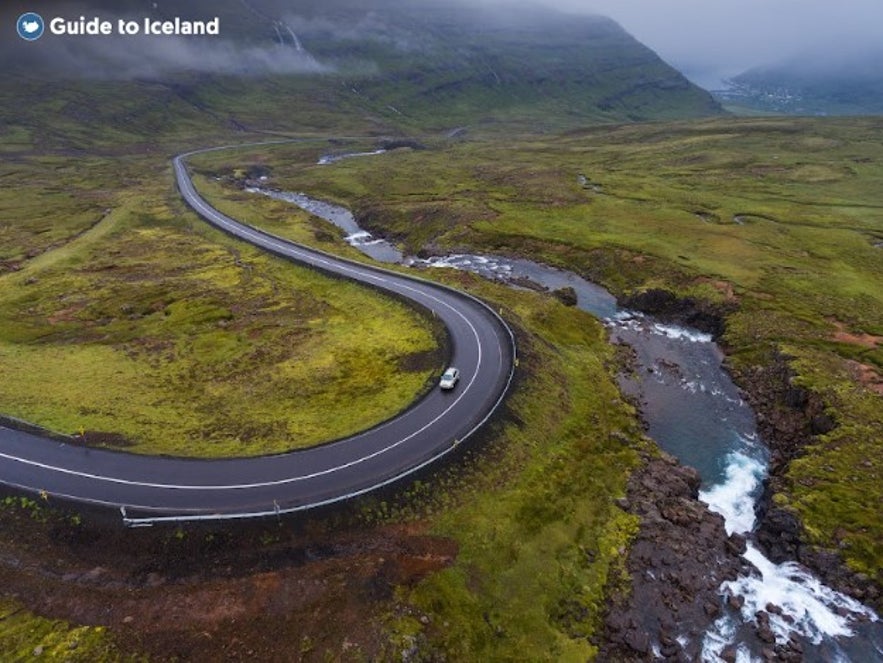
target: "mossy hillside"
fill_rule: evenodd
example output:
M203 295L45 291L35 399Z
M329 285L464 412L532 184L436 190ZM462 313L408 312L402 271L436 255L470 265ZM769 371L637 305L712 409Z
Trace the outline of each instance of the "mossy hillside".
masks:
M270 76L251 78L183 73L154 80L95 80L75 75L58 80L57 75L23 74L7 71L0 73L0 152L7 158L31 157L36 154L69 156L73 152L89 160L102 156L125 157L134 154L174 155L184 149L265 139L274 132L326 136L330 133L381 134L395 131L392 124L366 112L357 101L342 95L339 76Z
M856 509L862 523L844 517L854 494L878 495L879 475L873 459L883 455L883 439L873 414L881 398L859 379L856 363L883 375L883 347L862 345L835 336L839 326L855 334L883 335L883 200L878 183L883 173L880 119L823 120L767 118L596 128L563 135L456 143L432 150L343 161L331 167L310 167L267 153L277 187L303 190L347 204L376 228L385 228L412 250L428 244L439 251L465 249L527 256L581 272L622 294L654 286L739 307L729 318L724 341L736 372L770 362L775 353L787 349L805 386L824 395L840 427L789 469L790 497L781 497L797 511L818 543L840 550L851 566L859 570L883 569L878 542L883 539L883 521L878 510ZM828 481L819 481L819 467L833 467ZM837 499L841 509L828 508L829 499ZM815 364L831 370L807 370Z
M13 270L26 261L53 247L59 246L98 223L107 211L113 200L113 194L101 185L113 175L114 165L106 160L85 158L76 162L68 158L38 157L4 159L0 167L0 182L4 183L0 198L0 273Z
M0 360L5 378L0 386L1 411L66 433L86 432L86 440L116 442L135 452L201 456L251 455L275 452L330 440L375 424L403 409L427 386L430 374L441 366L432 324L409 307L347 282L328 278L254 250L212 230L183 208L170 183L167 165L155 181L148 178L118 196L113 209L98 225L69 243L26 263L23 269L0 278Z
M43 48L23 49L14 43L0 45L8 65L0 75L0 151L4 156L63 150L86 154L129 154L133 149L158 152L220 143L213 139L262 132L401 134L402 130L447 133L459 127L536 130L571 128L587 123L719 115L722 110L709 94L695 86L613 22L597 16L574 16L527 4L502 12L469 3L346 2L265 2L257 13L245 4L193 1L174 9L176 16L202 19L207 15L221 16L225 53L262 51L272 60L298 59L278 44L275 19L288 21L307 50L321 63L320 69L295 67L287 76L243 58L239 73L180 70L157 64L151 71L149 54L144 54L144 68L112 67L100 56L89 57L72 44L42 43ZM142 0L127 0L115 3L85 2L96 10L139 16L146 11ZM172 19L172 10L160 4L147 11L157 18ZM216 55L209 46L205 57L210 71Z
M855 570L881 582L879 560L883 559L883 539L874 534L879 531L880 507L883 502L883 483L880 479L881 466L879 436L883 426L883 410L880 406L880 395L856 386L854 373L845 367L836 354L813 348L795 354L796 348L786 346L785 350L801 358L793 364L799 375L795 386L803 385L821 394L838 426L831 432L817 438L815 444L791 464L787 475L788 491L775 496L776 505L793 509L802 515L811 542L826 547L835 546L851 563Z

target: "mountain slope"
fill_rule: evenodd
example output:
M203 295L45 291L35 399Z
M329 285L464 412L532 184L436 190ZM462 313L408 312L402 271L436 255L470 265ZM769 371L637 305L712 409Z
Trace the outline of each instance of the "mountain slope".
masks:
M532 6L493 9L471 5L384 2L358 3L359 9L316 9L314 14L300 3L295 15L280 0L251 0L279 16L297 32L306 47L324 61L337 63L344 72L348 65L369 62L377 65L377 73L357 78L358 92L385 108L432 122L434 116L450 115L463 122L487 112L498 118L518 112L543 110L560 118L600 120L637 120L708 115L719 111L712 99L607 18L587 15L574 16Z
M173 128L174 108L202 116L206 127L326 131L330 128L365 129L447 130L464 125L507 123L535 129L559 129L600 121L633 121L720 114L718 104L609 19L589 15L572 16L529 5L478 7L457 1L412 3L395 0L300 0L194 0L183 7L170 2L92 0L75 14L104 17L205 19L220 16L221 37L79 38L47 35L35 45L8 39L0 47L5 61L18 63L0 75L0 126L28 124L20 112L22 96L33 99L27 115L40 118L50 113L49 102L66 135L78 133L69 125L108 126L112 132L155 139ZM70 18L71 4L55 3L42 10L48 19L54 13ZM6 21L18 9L7 5L1 18ZM25 126L27 133L47 135L37 127ZM142 108L152 108L155 114L145 119Z

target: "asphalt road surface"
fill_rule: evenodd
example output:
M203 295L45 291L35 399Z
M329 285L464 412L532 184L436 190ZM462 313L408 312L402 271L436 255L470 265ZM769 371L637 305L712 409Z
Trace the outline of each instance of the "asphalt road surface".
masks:
M501 403L510 384L515 364L515 344L510 329L494 311L475 298L443 286L340 258L275 237L232 219L213 208L196 192L184 163L193 152L176 157L173 162L179 189L187 204L207 222L231 235L277 255L339 277L355 280L408 300L435 313L449 331L452 363L461 370L460 383L450 392L435 389L398 416L357 435L317 447L271 456L239 459L207 460L145 456L83 447L54 440L34 433L0 426L0 482L15 489L75 502L102 505L121 510L126 524L134 526L164 521L245 518L292 512L348 499L401 479L447 454L483 425Z

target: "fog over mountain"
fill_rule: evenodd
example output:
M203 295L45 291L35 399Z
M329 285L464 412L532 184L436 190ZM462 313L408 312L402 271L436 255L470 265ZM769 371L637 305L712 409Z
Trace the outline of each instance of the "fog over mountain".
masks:
M216 36L150 35L122 36L111 27L108 35L47 34L31 43L14 36L0 42L0 54L9 65L0 74L0 91L15 100L17 89L46 89L46 96L54 94L59 82L82 93L63 109L77 127L102 122L126 132L135 114L146 114L143 124L157 125L157 115L171 115L169 107L226 119L235 127L282 127L293 120L292 104L301 109L300 125L312 120L325 127L333 116L378 124L445 132L462 126L515 124L553 131L594 123L709 117L723 113L720 104L609 18L583 12L579 16L546 3L525 2L506 6L474 0L194 0L184 3L162 0L83 0L78 4L59 2L39 6L47 25L56 17L71 25L105 21L113 27L115 16L150 24L218 21ZM17 106L10 100L0 114L11 125L21 120ZM14 30L19 14L10 15L6 4L0 14ZM104 91L111 99L95 100L95 90ZM119 109L121 97L131 109Z
M828 0L535 0L549 7L576 13L598 13L616 20L630 33L695 82L707 88L718 87L722 81L752 68L814 55L828 62L852 62L864 52L872 52L883 40L883 2L879 0L844 0L835 3ZM483 0L489 4L504 6L511 0Z
M593 11L607 15L616 20L627 30L698 84L711 88L718 86L721 81L751 68L776 63L808 54L822 55L827 62L854 60L857 52L870 51L880 43L883 35L883 3L879 0L844 0L835 3L826 0L648 0L546 0L557 7L574 11Z
M721 81L753 68L767 66L796 58L824 55L824 61L852 61L865 49L871 49L879 43L883 24L883 3L879 0L844 0L834 3L823 0L627 0L478 0L470 5L480 4L502 15L521 13L529 6L582 14L597 13L612 17L629 32L697 83L707 88L719 87ZM150 12L184 11L195 5L175 3L164 0L111 2L103 0L49 0L33 3L10 0L0 12L5 24L17 10L58 11L73 14L93 8L112 10L122 5ZM221 0L211 5L216 12L242 11L243 5L283 15L300 15L303 9L317 4L311 0ZM208 69L223 72L240 53L232 54L224 46L211 58L218 64ZM166 56L159 53L147 60L168 66L175 57L187 54L187 46L175 45ZM446 0L388 0L384 5L414 7L444 4ZM312 64L292 58L290 62L276 63L283 71L309 70ZM263 52L244 53L244 59L258 64L270 60ZM107 50L110 44L94 47ZM452 0L448 4L455 8L458 3Z

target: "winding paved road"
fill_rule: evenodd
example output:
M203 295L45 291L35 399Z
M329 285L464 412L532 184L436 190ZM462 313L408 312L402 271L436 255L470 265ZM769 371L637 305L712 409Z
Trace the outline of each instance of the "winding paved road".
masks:
M184 161L196 151L176 157L173 162L178 186L187 204L209 223L238 238L287 259L386 291L433 311L445 325L451 338L452 363L461 369L460 385L450 393L435 389L399 416L350 438L317 447L278 455L244 459L206 460L143 456L66 444L23 431L0 427L0 483L21 490L76 502L119 508L127 525L135 526L164 521L248 518L298 511L348 499L388 484L414 472L448 453L485 423L504 398L513 377L516 350L511 330L491 309L477 299L444 286L334 256L275 237L233 219L212 208L195 190Z

